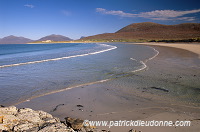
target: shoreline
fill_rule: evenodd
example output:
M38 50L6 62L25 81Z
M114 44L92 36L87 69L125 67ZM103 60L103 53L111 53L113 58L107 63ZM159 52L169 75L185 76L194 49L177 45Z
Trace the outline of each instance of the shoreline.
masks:
M53 61L65 59L67 59L79 57L91 55L97 54L109 51L118 48L114 46L110 46L110 48L108 49L103 50L89 53L83 54L81 54L69 56L57 58L47 59L43 60L33 61L21 63L12 64L6 65L0 65L0 68L4 68L9 67L17 66L31 64L40 63L44 62ZM108 44L107 46L109 46Z
M153 46L161 46L168 47L177 48L185 50L187 50L194 53L199 55L199 59L200 57L200 43L188 43L190 44L186 43L161 43L147 42L149 43L145 42L143 43L129 43L132 44L142 45Z
M118 43L133 44L140 45L155 46L161 46L170 47L182 49L190 51L199 55L199 59L200 57L200 52L199 47L200 49L200 43L198 42L191 42L193 43L189 42L191 43L187 42L185 42L179 43L181 42L172 43L156 42L91 42L93 41L89 42L91 41L87 42L83 42L81 41L75 42L70 41L68 42L62 42L46 43L26 43L29 44L52 44L57 43L55 44L60 43L112 43L110 44L114 43ZM192 44L192 48L191 46Z
M187 68L187 66L181 65L168 59L175 54L179 58L180 56L180 62L183 61L181 57L185 60L185 56L190 58L185 61L190 65L189 59L198 58L196 54L189 52L185 50L162 46L152 45L153 47L156 46L156 48L160 53L157 57L150 61L146 62L149 68L142 72L136 72L133 76L129 77L123 77L127 79L125 80L122 78L115 79L107 81L100 83L77 87L77 88L56 93L45 96L40 97L18 105L18 107L30 107L34 109L40 109L44 110L61 119L67 116L75 118L79 118L93 120L120 120L124 119L129 120L174 120L192 120L192 127L185 127L192 131L200 129L198 125L199 121L195 120L199 113L200 106L193 106L193 104L187 105L187 103L171 99L167 92L161 91L163 90L161 85L168 86L168 82L164 85L165 81L170 81L174 87L179 86L180 82L181 85L185 84L185 80L181 80L181 78L186 78L190 80L189 74L198 74L195 68L193 72L191 68ZM174 132L179 131L183 131L186 129L183 127L160 127L120 127L116 127L109 130L114 131L127 131L132 128L136 128L143 131L153 131L157 130L164 131L170 131ZM126 81L134 81L133 86L129 87L118 86L118 83L122 82L124 83ZM176 81L179 81L178 85L172 81L179 76L182 76ZM146 80L144 85L141 82L142 80ZM161 90L151 89L155 87L155 88L159 88ZM164 72L169 72L170 75L166 74L166 76ZM84 107L79 108L78 105L82 105ZM154 79L156 80L147 80L150 78ZM51 110L57 108L55 112ZM148 43L144 45L151 46ZM195 76L194 79L199 80ZM182 67L176 67L177 65ZM166 95L169 98L165 98ZM45 104L41 102L47 102ZM164 64L167 62L168 65ZM63 104L65 105L58 105Z
M171 43L155 42L91 42L93 41L89 42L85 42L79 41L77 42L61 42L45 43L26 43L29 44L52 44L57 43L55 44L60 43L112 43L110 44L114 43L118 43L133 44L141 45L156 46L162 46L171 47L187 50L193 52L199 55L199 59L200 57L200 50L199 52L200 43L198 42L186 43L188 42L179 43L181 42ZM192 44L192 48L191 46Z

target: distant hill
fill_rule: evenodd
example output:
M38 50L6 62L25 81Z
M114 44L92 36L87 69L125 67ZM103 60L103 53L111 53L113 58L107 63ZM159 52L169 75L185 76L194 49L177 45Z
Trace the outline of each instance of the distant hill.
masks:
M80 39L86 38L85 37L85 36L81 36Z
M68 41L73 40L69 38L61 35L51 35L44 37L43 37L38 40L32 40L27 38L14 36L12 35L9 36L5 37L1 39L0 40L0 44L24 44L29 43L36 42L40 41L39 42L43 41L52 40L49 42L56 41Z
M73 40L69 38L61 35L57 35L53 34L48 36L43 37L38 40L35 41L44 41L48 40L55 41L68 41Z
M114 41L112 40L124 41L122 40L129 41L137 41L141 40L142 41L161 40L183 40L187 39L200 38L200 23L187 23L175 25L166 25L149 22L144 22L142 23L134 23L127 26L121 29L114 33L108 33L91 36L80 39L83 40L110 40Z
M0 44L22 44L32 42L33 40L27 38L21 37L19 37L11 35L12 36L3 37L5 38L0 39Z

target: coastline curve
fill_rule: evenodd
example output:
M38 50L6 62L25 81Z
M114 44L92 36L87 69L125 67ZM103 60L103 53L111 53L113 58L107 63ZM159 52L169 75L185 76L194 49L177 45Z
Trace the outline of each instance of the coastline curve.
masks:
M61 92L75 88L77 88L81 87L95 84L102 83L109 81L113 79L116 79L114 78L108 78L110 79L105 79L92 82L82 84L74 86L63 88L65 89L62 89L50 92L40 95L36 96L34 96L23 101L19 102L13 105L21 104L21 103L29 101L35 98L36 98L52 94L56 93ZM159 53L160 52L152 47L148 46L148 47L153 49L156 53L154 56L144 61L140 61L141 65L142 63L142 68L132 71L129 72L132 73L133 73L141 71L147 68L148 66L147 67L146 62L153 59L158 56ZM113 48L107 50L107 51L118 48L115 46L113 46ZM100 51L97 53L96 54L101 53L106 51L104 50L102 51ZM131 58L130 58L131 60L138 61L138 60ZM89 55L91 54L95 54L95 52L94 53L90 53Z
M91 55L97 54L105 52L116 49L118 47L104 44L100 44L98 45L105 46L110 47L110 48L103 50L89 53L85 54L76 55L63 57L50 59L41 60L37 61L33 61L29 62L19 63L7 65L1 65L0 68L3 68L10 67L23 65L32 64L46 62L51 61L55 61L60 60L73 58L77 57L81 57Z

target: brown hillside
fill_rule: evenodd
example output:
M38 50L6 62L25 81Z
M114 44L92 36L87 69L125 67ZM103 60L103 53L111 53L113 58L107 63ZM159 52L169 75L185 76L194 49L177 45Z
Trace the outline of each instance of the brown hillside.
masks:
M91 36L83 38L83 40L107 40L151 40L180 40L185 39L200 38L200 24L198 23L187 23L175 25L165 25L149 22L145 22L143 23L137 23L131 24L125 27L114 33L98 34L100 35Z
M116 32L116 33L127 32L133 32L144 31L148 31L156 29L165 28L165 25L158 24L156 23L149 22L146 22L142 23L137 23L131 24L123 28Z

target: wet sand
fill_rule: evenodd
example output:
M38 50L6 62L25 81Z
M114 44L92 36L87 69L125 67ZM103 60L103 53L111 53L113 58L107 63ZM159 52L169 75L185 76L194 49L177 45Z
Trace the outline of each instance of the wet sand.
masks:
M123 77L110 80L111 81L102 82L95 84L87 85L64 91L36 98L18 105L16 107L29 107L36 110L43 110L50 113L54 116L58 117L62 120L67 117L86 119L94 121L97 120L106 120L110 121L121 120L140 120L149 121L153 120L180 121L182 120L191 121L191 127L111 127L110 129L107 127L98 127L100 128L117 132L125 132L131 129L136 129L145 132L157 131L164 132L185 132L192 131L197 132L200 128L200 106L198 102L199 98L198 94L194 96L193 94L198 92L198 91L187 89L185 92L177 90L181 87L195 88L199 86L200 76L199 78L200 72L199 54L194 54L199 52L194 51L186 46L187 50L178 49L178 48L167 47L163 46L152 46L161 53L158 56L152 60L149 61L145 64L149 67L142 71L134 73L128 76ZM176 88L176 92L172 90ZM189 92L191 95L185 94ZM191 100L187 101L189 97Z

